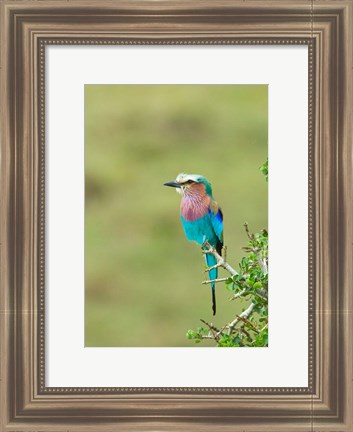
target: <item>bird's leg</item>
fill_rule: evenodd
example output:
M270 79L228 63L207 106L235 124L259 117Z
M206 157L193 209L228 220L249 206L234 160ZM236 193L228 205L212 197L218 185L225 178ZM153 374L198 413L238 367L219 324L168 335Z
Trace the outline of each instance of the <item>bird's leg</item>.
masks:
M214 250L214 248L209 244L207 240L206 240L202 243L201 247L203 255L204 254L212 254Z
M204 235L203 240L203 242L201 246L202 250L203 249L207 247L208 247L209 249L210 245L207 241Z

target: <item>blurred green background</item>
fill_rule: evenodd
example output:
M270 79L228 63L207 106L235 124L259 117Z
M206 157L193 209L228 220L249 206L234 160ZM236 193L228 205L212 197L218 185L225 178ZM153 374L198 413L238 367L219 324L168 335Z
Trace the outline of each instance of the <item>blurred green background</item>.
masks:
M267 141L268 105L267 85L85 85L85 346L93 347L102 346L195 346L194 342L186 339L186 330L198 328L202 318L220 327L240 312L244 304L228 301L229 294L221 284L217 290L217 315L212 317L210 287L200 284L208 276L203 273L204 261L198 244L186 241L179 217L180 196L171 188L164 187L162 183L174 179L179 172L203 174L212 182L214 197L223 208L225 244L228 248L228 261L236 266L243 254L240 248L248 242L242 224L247 220L252 233L267 227L267 184L258 167L267 159Z

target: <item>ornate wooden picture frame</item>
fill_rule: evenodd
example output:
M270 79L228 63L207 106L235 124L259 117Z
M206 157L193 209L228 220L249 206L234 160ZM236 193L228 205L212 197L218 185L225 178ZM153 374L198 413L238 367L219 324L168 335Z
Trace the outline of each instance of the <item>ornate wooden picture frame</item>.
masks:
M1 193L1 431L171 430L278 431L353 431L352 390L353 291L352 286L352 210L353 0L233 0L217 2L201 1L173 1L24 0L1 2ZM131 45L174 44L306 44L309 48L309 233L310 302L309 307L309 385L305 388L52 388L45 387L44 324L44 278L45 170L44 164L45 130L44 83L45 47L50 44L127 44Z

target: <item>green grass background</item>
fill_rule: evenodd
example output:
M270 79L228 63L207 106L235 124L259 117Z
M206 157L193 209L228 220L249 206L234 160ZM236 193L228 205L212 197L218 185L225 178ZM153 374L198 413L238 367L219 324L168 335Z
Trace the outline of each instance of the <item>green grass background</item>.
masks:
M235 266L244 254L240 248L248 242L243 227L244 220L249 223L250 230L254 232L267 227L267 184L258 169L267 157L267 85L85 85L85 346L196 346L185 338L186 330L200 326L200 317L220 326L231 320L245 305L228 301L229 294L221 284L217 289L217 315L212 318L210 286L202 285L204 264L199 245L186 241L179 217L180 196L171 188L164 187L162 183L174 179L179 172L203 174L212 182L214 197L223 208L225 244L228 248L228 260Z

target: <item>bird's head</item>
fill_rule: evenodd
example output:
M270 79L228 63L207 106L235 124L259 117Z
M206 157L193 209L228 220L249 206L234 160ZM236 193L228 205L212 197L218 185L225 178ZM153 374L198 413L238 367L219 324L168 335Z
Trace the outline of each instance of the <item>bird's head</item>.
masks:
M194 189L198 189L200 186L200 184L204 185L206 193L212 197L212 189L211 185L205 177L197 174L193 174L179 173L175 180L168 182L164 183L165 186L175 187L177 192L183 195L186 195Z

